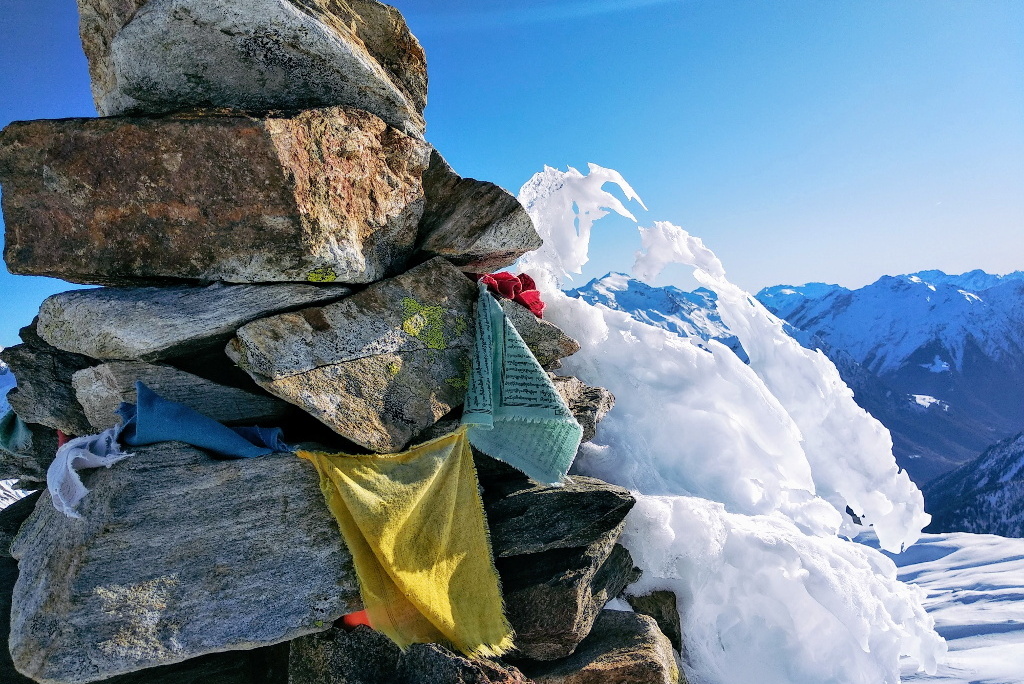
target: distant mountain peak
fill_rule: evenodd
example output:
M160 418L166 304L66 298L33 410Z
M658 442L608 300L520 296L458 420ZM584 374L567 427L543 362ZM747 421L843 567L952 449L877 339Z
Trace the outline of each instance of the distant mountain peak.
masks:
M689 292L673 286L652 286L622 273L613 272L592 280L582 287L567 291L570 297L578 298L592 304L600 304L626 313L635 319L668 330L681 336L706 342L715 340L729 347L746 363L750 360L739 340L725 325L718 312L716 293L702 287Z
M792 334L806 346L820 348L835 362L857 394L858 401L892 430L898 459L922 482L978 455L988 444L1024 429L1024 271L997 276L980 270L951 275L935 269L884 277L856 290L828 284L781 285L763 289L757 296L764 305L796 329ZM887 393L910 400L892 404ZM934 399L927 407L914 397ZM908 413L907 407L917 410L917 416Z

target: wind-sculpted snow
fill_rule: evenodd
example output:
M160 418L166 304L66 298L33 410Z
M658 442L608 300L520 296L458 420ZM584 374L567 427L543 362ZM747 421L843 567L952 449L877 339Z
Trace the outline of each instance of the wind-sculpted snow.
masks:
M716 293L721 318L751 356L749 366L718 341L682 337L600 304L594 305L559 291L561 277L584 264L592 222L611 211L627 216L629 211L602 186L610 181L622 186L628 198L636 195L616 173L592 165L590 175L547 168L525 185L520 195L546 245L522 259L519 267L535 276L549 306L545 315L580 341L584 350L564 361L566 372L609 388L617 397L616 407L603 422L596 441L582 448L578 469L635 490L639 502L630 519L629 546L644 572L643 587L675 590L686 623L687 673L696 684L824 684L898 682L898 654L909 653L931 668L945 649L921 606L919 593L895 581L895 567L881 555L838 538L846 505L876 526L887 548L897 549L914 542L926 520L919 491L897 469L884 430L853 403L851 394L825 357L804 350L782 331L782 323L727 280L721 262L700 241L672 224L658 223L644 231L635 271L650 279L671 262L689 263L704 286Z

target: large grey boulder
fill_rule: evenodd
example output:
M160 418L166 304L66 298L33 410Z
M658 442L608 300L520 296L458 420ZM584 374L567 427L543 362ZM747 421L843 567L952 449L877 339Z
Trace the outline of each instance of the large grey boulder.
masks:
M496 558L496 566L501 578L508 619L516 634L515 643L518 652L528 658L541 661L554 660L571 655L590 632L595 620L606 604L640 576L628 551L614 542L621 535L621 526L588 547L557 549L536 554Z
M374 0L78 0L82 41L89 64L95 102L101 117L129 113L158 113L209 106L251 110L300 109L344 104L369 111L401 130L421 137L424 127L422 112L426 102L427 78L424 52L397 10Z
M18 671L42 683L79 684L151 667L167 665L215 652L258 648L329 628L341 615L361 609L352 562L320 490L318 477L311 465L287 453L246 460L217 461L186 445L167 443L137 449L135 455L109 468L88 473L84 482L91 490L80 506L81 520L71 519L56 511L45 493L11 547L20 564L20 576L13 595L10 649Z
M554 660L570 655L587 635L606 603L639 577L627 549L617 544L626 516L636 502L627 490L592 478L572 476L560 488L534 482L503 463L477 453L476 460L497 568L500 574L508 618L516 634L515 643L519 655L536 660Z
M89 421L97 433L120 423L116 410L122 402L136 402L136 381L140 381L163 398L183 404L221 423L229 425L273 425L291 410L291 406L273 397L219 384L172 367L138 362L111 362L80 371L73 376L72 385Z
M128 285L172 279L246 283L301 282L369 283L401 271L414 248L425 201L422 180L431 149L424 141L403 134L372 114L349 108L334 108L248 114L216 110L154 118L101 118L16 122L0 133L0 176L6 232L5 258L10 272L25 275L45 275L86 284Z
M596 621L592 631L573 655L565 659L548 663L524 663L521 667L538 684L674 684L684 684L667 638L660 632L653 618L635 613L604 610Z
M9 365L18 378L18 387L10 391L7 396L10 406L21 419L28 423L41 425L73 435L90 434L90 426L71 386L71 379L74 373L95 364L94 360L80 354L54 347L39 335L37 320L30 325L20 330L22 343L0 351L0 360Z
M495 184L459 176L435 149L431 156L430 165L423 178L427 206L420 225L420 248L427 257L443 256L464 271L475 273L489 273L510 265L527 252L540 248L543 243L526 211L514 196Z
M337 303L261 319L241 327L226 352L265 389L288 402L297 405L352 442L379 453L399 452L423 431L463 402L470 372L476 285L444 259L434 259L394 278L374 284L363 291Z
M225 286L216 284L206 287L126 288L106 288L72 291L51 296L43 302L39 316L39 336L55 347L97 359L153 361L189 355L223 344L245 323L276 312L338 299L349 292L348 288L302 284ZM65 383L70 388L70 373Z

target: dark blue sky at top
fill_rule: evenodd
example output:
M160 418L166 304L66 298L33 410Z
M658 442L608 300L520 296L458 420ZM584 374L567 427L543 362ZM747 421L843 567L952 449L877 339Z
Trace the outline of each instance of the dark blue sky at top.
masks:
M585 168L588 161L620 170L651 210L633 207L642 225L667 219L699 235L722 259L731 278L751 291L770 284L823 280L857 287L885 274L933 268L1003 272L1024 268L1024 6L1019 0L528 0L489 2L408 0L396 2L427 51L431 83L427 137L462 174L496 182L514 191L544 166ZM0 0L0 125L19 119L94 116L73 0ZM67 288L65 283L0 274L0 346L15 342L15 328L30 321L44 295ZM630 268L639 240L629 222L609 219L596 226L592 259L583 278Z

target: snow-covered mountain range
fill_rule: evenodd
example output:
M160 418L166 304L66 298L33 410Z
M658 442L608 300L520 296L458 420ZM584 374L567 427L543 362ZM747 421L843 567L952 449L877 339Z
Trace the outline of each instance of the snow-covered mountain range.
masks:
M975 271L955 276L934 270L883 279L858 291L821 283L767 288L756 296L765 306L791 324L789 332L807 348L822 350L836 365L844 381L854 390L857 402L891 431L897 462L922 484L969 462L994 443L1024 430L1024 272L1001 276ZM677 333L703 346L712 338L730 347L746 362L747 354L718 314L715 293L702 288L690 293L671 287L653 287L623 274L612 273L569 292L571 296L627 313L634 318Z
M977 532L1012 537L1024 537L1024 432L994 445L973 461L936 479L924 488L928 510L933 517L928 530L938 532Z
M990 445L1024 430L1024 271L998 277L978 270L955 276L932 270L908 275L888 276L857 290L819 283L796 286L778 286L764 289L756 296L765 306L805 334L797 336L806 346L819 348L837 364L845 381L854 389L858 402L891 430L898 462L921 484L972 460Z

